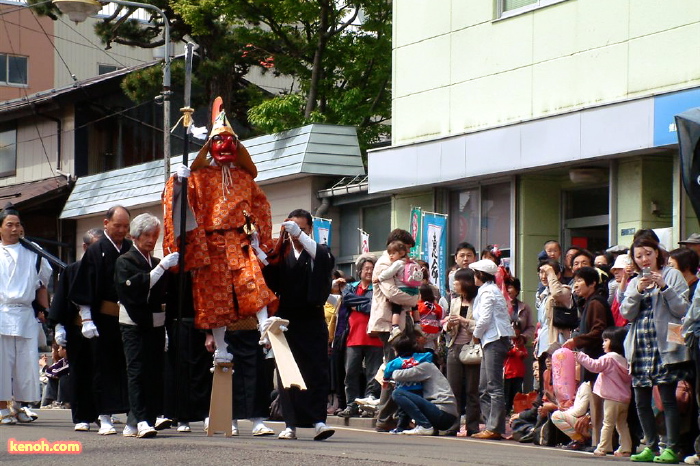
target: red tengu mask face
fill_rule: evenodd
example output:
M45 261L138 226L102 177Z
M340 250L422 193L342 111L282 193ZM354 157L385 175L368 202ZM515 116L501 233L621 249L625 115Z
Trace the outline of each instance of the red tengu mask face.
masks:
M233 163L236 161L238 153L238 139L233 135L223 133L225 134L219 134L212 137L210 145L210 152L213 158L219 163Z

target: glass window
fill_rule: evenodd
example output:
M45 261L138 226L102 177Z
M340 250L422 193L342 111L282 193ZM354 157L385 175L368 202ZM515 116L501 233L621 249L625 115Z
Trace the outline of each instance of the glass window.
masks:
M466 241L472 244L479 252L489 244L496 245L506 252L510 249L511 215L511 186L509 182L470 188L451 193L450 216L450 255L458 243ZM503 256L508 257L507 253Z
M386 240L391 230L391 203L376 205L362 208L362 224L361 228L366 232L370 234L369 241L369 247L370 251L377 251L384 250L386 246Z
M7 55L1 54L0 55L0 83L5 83L7 80Z
M14 127L0 126L0 176L14 175L16 168L16 140L17 142L16 130Z
M538 0L502 0L503 4L503 12L523 7L532 4L538 3Z
M115 71L119 68L115 65L99 64L98 67L98 75L101 75Z
M27 57L13 56L9 55L7 61L7 82L11 84L21 84L25 85L28 83L27 76Z

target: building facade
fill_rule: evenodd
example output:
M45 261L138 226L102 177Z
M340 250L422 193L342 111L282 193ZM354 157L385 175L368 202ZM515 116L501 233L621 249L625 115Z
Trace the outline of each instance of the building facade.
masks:
M598 251L616 243L628 247L635 231L641 228L668 228L671 248L688 233L698 231L698 223L682 190L673 115L700 105L700 62L690 57L700 56L700 3L684 0L656 1L552 0L437 0L433 2L410 0L393 3L393 146L371 152L368 159L369 193L391 193L393 226L407 227L411 205L449 215L449 251L460 241L467 240L479 248L496 243L510 259L513 273L522 279L526 298L531 301L537 285L536 256L548 238Z

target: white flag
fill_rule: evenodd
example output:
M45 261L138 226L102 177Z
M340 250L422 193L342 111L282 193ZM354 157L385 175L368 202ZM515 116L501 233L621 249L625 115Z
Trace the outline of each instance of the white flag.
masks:
M360 230L360 253L369 253L369 234L362 230Z

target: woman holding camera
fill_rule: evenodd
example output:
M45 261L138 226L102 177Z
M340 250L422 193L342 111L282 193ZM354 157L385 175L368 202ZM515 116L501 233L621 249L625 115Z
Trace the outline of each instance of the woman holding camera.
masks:
M674 464L678 462L678 449L680 418L676 399L677 382L685 377L685 364L690 358L688 351L680 339L680 324L688 309L688 285L679 271L665 265L664 256L657 242L650 238L640 237L633 244L630 250L630 256L639 275L631 279L626 289L620 311L623 317L629 320L631 325L625 341L625 355L630 363L636 406L646 441L646 448L640 453L631 457L632 461ZM652 389L657 385L663 405L667 437L667 447L659 456L659 442L652 405Z

